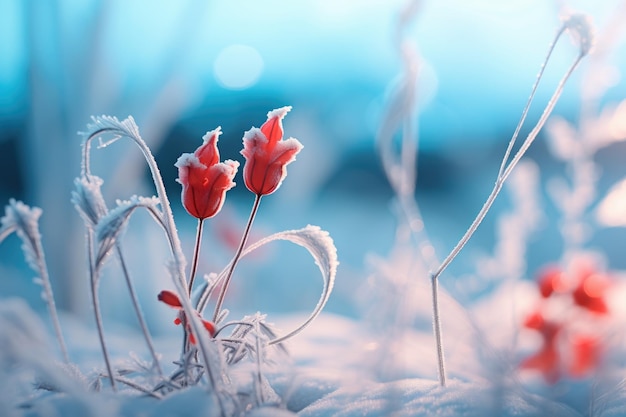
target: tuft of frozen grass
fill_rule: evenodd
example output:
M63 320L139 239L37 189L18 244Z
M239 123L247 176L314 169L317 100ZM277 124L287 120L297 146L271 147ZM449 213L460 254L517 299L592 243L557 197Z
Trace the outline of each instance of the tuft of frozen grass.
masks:
M39 278L34 281L41 284L44 290L42 296L47 305L53 324L56 336L65 362L69 364L69 357L58 317L42 244L38 220L42 213L42 209L35 207L30 207L21 202L11 199L9 203L5 208L5 216L0 219L0 242L11 232L15 232L23 242L22 249L28 263L31 268L39 273Z

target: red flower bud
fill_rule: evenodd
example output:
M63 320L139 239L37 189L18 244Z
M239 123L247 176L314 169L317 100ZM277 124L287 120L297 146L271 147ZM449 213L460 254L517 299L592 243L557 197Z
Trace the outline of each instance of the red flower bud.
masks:
M226 192L235 186L233 179L239 166L239 162L230 160L220 163L217 145L218 138L221 132L219 127L203 136L204 143L193 154L185 153L180 156L175 165L179 172L178 182L183 185L182 194L183 205L189 214L199 219L214 217L220 210L224 202Z
M295 156L304 147L295 137L282 141L283 135L282 119L292 107L288 106L271 111L267 114L268 120L259 128L253 128L245 133L243 140L244 148L240 153L245 157L246 161L244 168L244 181L247 188L252 192L258 195L267 195L272 193L279 187L286 176L286 165L295 160Z

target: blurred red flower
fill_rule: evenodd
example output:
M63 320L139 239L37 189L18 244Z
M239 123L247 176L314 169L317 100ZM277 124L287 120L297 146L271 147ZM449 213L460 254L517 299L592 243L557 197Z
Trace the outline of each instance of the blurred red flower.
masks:
M542 340L540 349L520 362L520 369L533 369L539 371L548 383L556 383L564 372L571 377L583 377L596 369L601 362L606 347L601 336L602 320L610 314L605 298L612 282L606 273L599 272L593 263L587 259L578 259L573 261L568 272L556 266L549 266L540 272L537 281L540 298L540 304L524 319L523 326L539 333Z

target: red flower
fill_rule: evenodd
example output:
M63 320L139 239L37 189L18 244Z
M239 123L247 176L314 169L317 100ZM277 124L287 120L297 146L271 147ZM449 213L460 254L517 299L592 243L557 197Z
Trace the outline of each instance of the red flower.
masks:
M189 340L191 344L196 344L196 340L186 319L179 297L174 293L167 290L163 290L158 295L158 300L163 302L171 307L179 310L179 316L173 321L177 325L184 324L185 328L189 334ZM216 331L215 326L212 322L205 320L196 312L197 315L200 319L204 327L208 332L211 337L215 337Z
M295 156L304 147L295 137L282 141L283 135L282 119L292 108L288 106L271 111L267 114L268 120L259 128L253 128L245 133L243 139L244 149L240 152L246 159L244 170L244 181L247 188L258 196L271 194L279 187L286 176L286 165L295 160Z
M561 361L559 352L557 348L557 337L561 330L561 326L557 323L545 319L541 312L537 311L529 315L524 323L525 327L538 331L543 339L542 343L542 347L538 352L523 360L520 366L523 369L534 369L540 371L543 375L547 383L554 384L560 377L560 363Z
M221 132L219 127L207 133L203 138L204 142L193 154L185 153L180 156L175 165L179 172L178 182L183 185L182 194L183 205L189 214L199 219L210 218L217 214L223 205L226 192L235 186L233 179L239 166L239 162L230 160L220 163L217 145L218 138Z
M601 274L597 273L591 268L583 268L580 273L580 277L579 282L572 294L573 299L576 304L592 312L603 314L608 314L608 308L604 299L605 292L610 285L610 283L607 277Z
M538 283L541 300L537 310L528 315L523 323L524 327L537 331L542 339L542 345L539 351L522 361L520 365L521 369L535 369L542 373L547 382L554 383L560 378L562 371L573 377L582 377L597 368L605 351L605 346L601 331L603 320L608 317L609 311L605 299L607 291L611 285L608 274L598 272L592 260L584 258L576 258L567 273L555 266L544 269L539 276ZM545 312L553 312L552 305L560 309L565 305L569 309L560 311L558 317L553 313L550 319L545 318Z

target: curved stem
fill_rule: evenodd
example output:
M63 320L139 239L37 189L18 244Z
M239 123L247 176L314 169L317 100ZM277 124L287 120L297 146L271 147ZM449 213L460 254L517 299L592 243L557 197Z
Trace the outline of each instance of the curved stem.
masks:
M474 220L468 229L453 249L437 269L431 276L433 297L433 323L436 339L439 370L440 374L439 378L442 386L445 385L445 366L444 362L440 320L437 296L438 296L438 289L437 282L439 277L443 272L461 251L471 238L481 224L501 190L504 183L522 157L535 139L550 115L563 90L565 83L583 58L584 54L580 53L559 83L536 125L531 131L511 161L507 165L505 160L499 173L493 189ZM508 159L508 152L510 152L511 145L510 144L504 157Z
M216 322L222 307L225 296L227 290L236 266L249 237L249 233L260 203L262 195L257 194L243 235L236 253L232 261L220 292L213 317L213 321Z
M463 248L475 232L483 220L501 190L504 183L522 157L530 146L549 117L561 94L565 83L582 59L583 55L579 55L561 80L538 122L529 134L520 148L511 161L497 178L495 185L480 211L466 232L454 248L432 275L437 279Z
M153 359L154 366L158 372L159 376L163 377L163 374L150 334L142 312L140 306L124 257L119 243L116 243L116 249L117 255L119 259L134 309L142 331L145 341Z
M565 29L565 27L561 26L549 48L548 52L545 58L531 90L531 93L523 110L522 115L511 139L501 163L498 175L498 177L501 177L506 167L511 152L523 125L537 90L539 84L544 72L550 57L553 52L559 38Z
M109 358L104 338L104 334L99 304L99 300L97 294L97 285L98 281L97 272L94 265L93 244L93 233L92 229L88 229L87 234L87 247L90 278L90 287L95 318L99 340L111 386L113 391L117 391Z
M191 296L194 282L197 271L200 250L201 244L201 240L203 229L204 219L198 219L198 222L196 234L196 238L193 255L188 286L188 294L190 298Z

